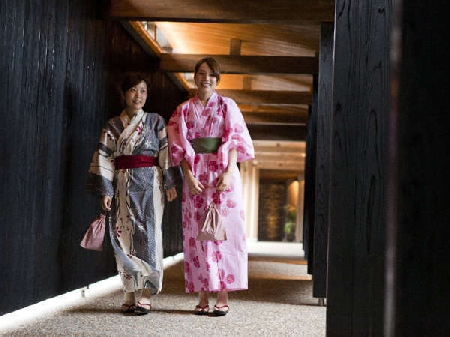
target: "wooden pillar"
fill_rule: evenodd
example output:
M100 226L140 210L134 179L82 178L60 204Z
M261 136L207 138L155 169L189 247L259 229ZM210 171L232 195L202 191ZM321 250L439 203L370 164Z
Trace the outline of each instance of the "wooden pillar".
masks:
M450 187L448 172L450 165L450 119L449 108L450 80L450 33L448 27L448 13L442 10L447 3L443 0L432 3L414 0L397 2L392 53L393 57L392 105L390 141L391 170L388 198L388 243L386 307L386 336L450 336L450 266L450 208L448 203Z
M326 298L326 288L328 263L327 259L328 249L329 207L330 183L331 130L332 122L332 91L333 69L333 37L334 27L332 23L322 24L321 31L319 61L317 131L316 171L315 208L314 253L313 293L313 296L317 298Z
M333 112L331 153L331 181L329 219L329 260L327 302L327 336L383 336L385 244L386 225L387 143L390 88L390 40L392 9L391 1L360 1L336 0L333 89Z
M247 239L253 241L257 241L258 237L258 203L254 201L258 199L259 177L259 171L254 160L240 163L240 170L242 179L243 187L244 211L246 222L246 227Z
M313 78L313 102L310 109L307 125L306 146L305 171L304 209L303 238L303 245L305 253L305 258L308 263L308 273L313 275L314 245L315 195L315 181L316 159L316 145L317 123L317 78L316 74Z

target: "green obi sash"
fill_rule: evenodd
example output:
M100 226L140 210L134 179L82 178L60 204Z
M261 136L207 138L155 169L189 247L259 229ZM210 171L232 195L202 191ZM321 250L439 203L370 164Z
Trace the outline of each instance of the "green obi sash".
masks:
M204 138L200 138L192 139L190 142L193 147L194 151L197 153L213 153L217 152L218 149L222 143L222 138L220 137L202 137Z

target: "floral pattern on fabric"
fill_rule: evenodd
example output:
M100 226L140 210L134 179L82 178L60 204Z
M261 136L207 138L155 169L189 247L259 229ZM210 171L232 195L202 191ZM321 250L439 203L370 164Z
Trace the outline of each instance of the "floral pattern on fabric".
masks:
M89 170L88 189L101 196L106 195L113 197L112 209L111 214L114 227L114 236L120 248L121 257L116 253L117 268L122 280L124 292L133 292L146 288L152 289L153 293L161 291L163 274L162 221L165 199L164 190L175 186L174 171L172 166L168 149L166 126L162 117L157 114L149 113L139 110L131 120L124 111L118 116L109 120L103 129L97 150L94 154ZM128 169L115 169L114 159L123 155L145 155L158 157L158 165L151 167L143 167ZM128 272L125 267L128 258L138 271L134 273Z
M233 100L213 93L206 106L201 103L197 96L180 105L171 117L168 126L169 142L173 165L179 165L184 158L189 164L193 173L205 187L203 193L197 196L191 195L185 181L182 197L183 231L186 291L191 292L207 291L211 292L225 290L230 291L248 289L248 263L241 177L238 169L233 170L233 175L231 184L225 192L218 192L215 187L220 176L228 166L228 155L230 150L237 149L238 162L254 159L254 147L241 112ZM198 228L210 203L215 203L224 220L227 233L227 241L197 241ZM216 153L196 154L189 141L200 137L221 137L222 143Z

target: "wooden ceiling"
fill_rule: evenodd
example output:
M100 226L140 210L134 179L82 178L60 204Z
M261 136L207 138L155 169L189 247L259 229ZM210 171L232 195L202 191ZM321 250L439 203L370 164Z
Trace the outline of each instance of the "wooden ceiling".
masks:
M318 74L318 58L321 23L334 21L334 0L224 0L220 1L198 0L111 0L105 7L105 17L121 21L124 26L144 48L159 58L159 68L177 81L179 85L193 95L196 91L192 79L194 64L203 56L214 56L221 66L221 80L216 89L219 93L234 99L240 107L255 143L258 165L265 169L291 171L299 174L304 168L306 124L312 97L313 76Z

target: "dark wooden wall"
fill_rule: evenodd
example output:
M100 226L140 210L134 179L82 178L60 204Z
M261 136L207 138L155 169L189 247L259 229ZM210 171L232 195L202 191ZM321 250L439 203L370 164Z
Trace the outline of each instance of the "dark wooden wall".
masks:
M390 41L392 14L392 1L358 1L336 0L336 7L333 84L333 106L331 152L331 180L329 218L329 257L327 307L327 336L383 336L384 304L384 277L386 241L386 204L388 121L390 105Z
M2 106L0 161L1 225L0 246L3 253L0 265L0 315L115 274L115 263L110 247L106 244L103 252L90 252L79 248L79 242L91 220L100 212L99 201L85 191L87 172L102 126L107 119L121 112L120 102L115 91L115 81L127 70L143 70L150 78L151 86L148 110L160 113L167 119L179 103L187 97L163 74L158 73L150 66L154 62L130 37L119 23L102 20L102 1L78 0L67 2L55 0L21 1L3 0L0 5L1 76L0 91ZM179 204L174 203L166 214L164 245L167 256L182 251ZM135 64L149 65L135 69Z
M315 179L316 183L315 194L314 227L314 254L312 263L313 267L313 296L317 298L327 298L328 249L329 209L329 205L331 177L330 163L331 157L331 141L332 113L333 109L332 102L333 60L334 25L331 23L323 23L321 29L320 49L319 58L319 66L317 110L316 165Z
M305 258L307 261L307 272L310 274L314 274L314 241L315 219L315 211L316 167L317 130L317 94L318 96L317 79L316 75L313 80L313 98L312 103L309 108L309 114L307 124L307 130L305 139L306 143L305 174L304 200L303 221L303 247L305 254Z
M387 306L386 336L450 336L450 330L450 269L449 265L450 255L450 211L449 202L450 180L448 176L450 164L450 116L449 111L450 79L450 35L447 12L442 10L448 2L442 1L434 2L432 7L424 1L397 1L396 10L395 38L393 42L394 69L393 84L393 110L391 116L391 132L390 163L392 168L388 194L389 224L388 231Z

